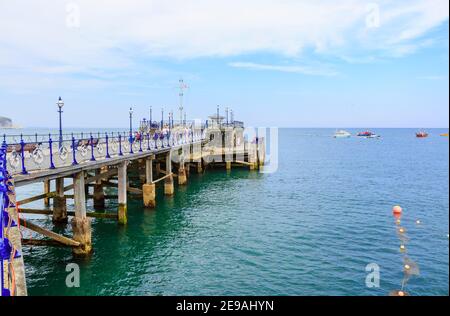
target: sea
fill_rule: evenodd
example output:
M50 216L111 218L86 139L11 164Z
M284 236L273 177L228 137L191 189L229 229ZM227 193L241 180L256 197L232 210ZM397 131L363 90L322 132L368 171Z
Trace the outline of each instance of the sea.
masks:
M175 186L175 196L164 197L162 185L157 187L157 206L154 210L144 209L141 198L129 198L128 225L121 227L112 219L94 219L92 223L94 253L89 259L74 259L69 248L27 247L23 250L29 295L102 295L150 296L183 295L262 295L384 296L401 289L414 296L449 295L449 139L440 135L449 129L429 129L429 138L415 138L416 129L372 129L382 137L378 139L357 138L333 139L334 129L278 129L277 141L268 152L271 172L250 171L246 168L235 168L230 172L220 169L209 169L203 174L190 173L187 186ZM31 221L71 237L71 226L54 227L50 217L28 216ZM42 193L42 183L17 188L18 200ZM394 205L403 207L403 214L399 223L391 212ZM79 269L79 284L71 284L74 263ZM117 212L116 200L106 202L106 212ZM42 238L24 230L24 238ZM44 208L40 200L26 207ZM88 201L88 210L93 210L92 201ZM69 199L68 208L73 210L73 202ZM414 269L404 270L406 262ZM360 130L348 129L353 135ZM399 251L402 243L407 251Z

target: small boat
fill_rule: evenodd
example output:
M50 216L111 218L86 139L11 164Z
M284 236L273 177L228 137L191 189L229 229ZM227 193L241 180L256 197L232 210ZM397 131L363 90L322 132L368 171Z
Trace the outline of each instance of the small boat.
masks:
M358 137L371 138L379 138L380 136L370 131L364 131L366 132L361 132L357 134Z
M430 135L424 131L420 131L416 133L416 137L419 138L426 138Z
M336 131L333 137L336 138L347 138L351 137L351 133L348 132L344 130L339 130L337 131Z

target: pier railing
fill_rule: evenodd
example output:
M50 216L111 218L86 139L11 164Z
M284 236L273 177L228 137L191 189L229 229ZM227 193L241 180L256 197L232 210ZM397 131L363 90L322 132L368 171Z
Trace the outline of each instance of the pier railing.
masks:
M0 296L11 296L11 291L9 286L11 262L12 259L18 257L19 255L13 248L12 243L7 239L6 233L11 226L15 225L14 221L10 217L7 211L10 203L8 195L9 191L9 175L6 169L6 146L2 145L0 148L0 271Z
M86 162L107 159L115 157L131 155L144 152L156 152L163 149L199 142L205 140L206 131L201 129L186 129L168 130L169 129L144 134L140 133L132 134L125 132L108 132L64 134L62 138L58 134L10 135L4 135L2 144L6 152L6 168L11 175L20 174L26 175L31 171L53 169L81 164Z

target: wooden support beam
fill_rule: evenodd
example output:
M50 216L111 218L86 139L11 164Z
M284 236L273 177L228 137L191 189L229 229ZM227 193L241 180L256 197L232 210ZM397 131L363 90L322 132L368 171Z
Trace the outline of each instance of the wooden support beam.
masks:
M98 212L87 212L85 217L99 218L117 219L117 214L106 213ZM32 209L20 209L20 213L25 214L46 215L52 215L54 211L50 210ZM71 211L68 211L67 214L69 216L75 216L75 212Z
M85 181L86 183L90 183L105 179L107 180L113 176L117 175L118 171L117 169L112 169L106 172L103 172L91 177L88 177Z
M164 170L160 170L160 174L168 175L168 172ZM179 175L172 173L170 174L174 177L177 177Z
M128 186L127 190L129 193L136 194L142 194L142 190L137 188L129 187Z
M118 197L118 195L105 195L105 199L117 199ZM74 199L74 195L65 195L65 198L68 199ZM91 199L95 196L91 195L89 195L86 197Z
M56 195L56 191L47 193L28 198L17 202L20 205L28 204L29 203L43 199L48 198L54 198ZM85 180L85 184L86 183L94 182L100 179L107 179L117 174L117 169L111 169L109 171L96 176L90 177ZM73 183L70 185L64 187L64 192L71 191L74 187ZM103 185L107 186L109 184L107 183Z
M19 213L20 214L28 214L45 215L52 215L53 213L53 211L51 210L45 209L47 210L38 209L20 208Z
M51 193L46 193L32 197L22 200L17 202L18 205L22 205L26 204L43 199L49 197L47 198L51 198L55 196L56 196L56 192L49 192Z
M152 182L152 184L155 184L161 181L166 179L167 178L171 176L173 176L172 172L171 174L167 174L164 176Z
M45 240L39 239L41 240L33 239L22 239L22 245L27 246L32 246L32 247L36 246L53 247L70 247L66 245L54 240Z
M235 163L244 165L251 166L253 165L253 163L242 161L235 161Z
M31 222L27 221L22 218L19 219L19 220L22 227L24 227L38 233L57 241L65 245L69 246L76 247L80 246L80 243L76 241L48 230L43 228L36 225Z

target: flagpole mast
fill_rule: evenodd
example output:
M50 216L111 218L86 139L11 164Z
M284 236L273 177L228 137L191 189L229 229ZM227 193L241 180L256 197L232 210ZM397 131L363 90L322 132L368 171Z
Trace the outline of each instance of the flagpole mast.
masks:
M180 79L179 82L179 91L180 103L179 107L180 117L180 124L184 125L183 120L183 111L184 107L183 106L183 102L184 90L187 89L187 85L185 84L183 79Z

